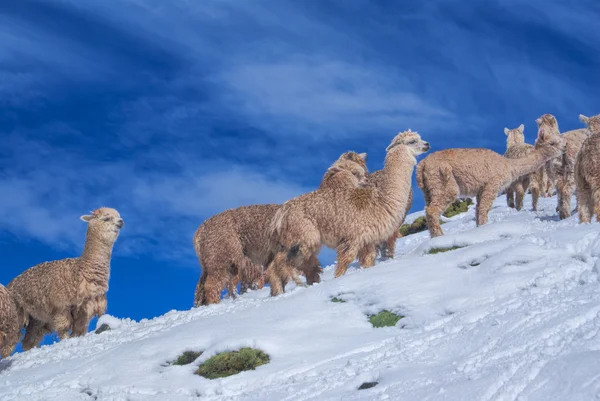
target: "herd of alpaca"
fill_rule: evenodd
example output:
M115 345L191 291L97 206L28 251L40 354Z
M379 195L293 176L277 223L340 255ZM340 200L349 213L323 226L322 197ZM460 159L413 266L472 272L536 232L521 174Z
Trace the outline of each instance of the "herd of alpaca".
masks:
M336 278L344 275L350 263L357 258L362 268L373 267L378 253L385 258L393 258L399 230L412 204L411 178L415 167L418 186L424 192L426 220L431 238L442 235L439 216L456 198L476 197L476 225L485 224L494 199L505 190L508 206L522 210L524 194L530 189L532 196L532 209L536 210L539 196L551 196L554 185L558 194L557 210L561 219L571 216L570 199L575 187L580 224L590 222L594 214L600 222L600 114L590 118L579 115L586 128L561 133L554 115L546 114L537 119L538 135L534 145L524 143L524 126L503 130L507 136L507 149L504 155L485 149L448 149L432 153L417 164L416 157L428 151L431 145L410 129L396 135L387 148L383 170L370 173L367 168L367 154L349 151L343 154L327 169L318 188L281 204L251 205L225 211L206 220L194 234L193 245L203 270L195 290L194 307L218 303L224 290L234 297L239 283L240 293L269 284L272 297L281 294L290 280L301 286L319 283L322 270L318 257L322 245L337 250ZM116 209L100 208L80 219L88 223L84 251L80 257L42 263L23 272L5 287L0 284L0 355L5 358L12 354L25 329L22 345L24 351L38 346L46 333L56 332L61 340L70 336L82 336L87 332L90 319L105 313L112 248L124 223Z

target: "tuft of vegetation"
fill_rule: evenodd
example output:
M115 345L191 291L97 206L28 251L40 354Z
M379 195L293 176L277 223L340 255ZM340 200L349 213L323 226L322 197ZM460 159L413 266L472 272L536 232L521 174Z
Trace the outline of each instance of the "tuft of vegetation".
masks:
M111 330L110 326L108 324L104 323L100 326L100 327L95 330L95 334L99 334L103 332Z
M208 379L213 379L231 376L247 370L253 370L262 365L269 363L270 359L268 355L262 351L250 348L242 348L238 351L224 352L216 355L210 358L200 365L195 374L199 375Z
M341 303L345 303L346 301L341 298L337 297L332 297L331 300L331 302Z
M364 382L359 386L358 390L362 390L367 389L374 387L379 383L377 382Z
M185 351L184 353L179 356L176 360L172 362L172 365L178 365L180 366L187 365L193 362L199 357L202 355L202 352L190 351Z
M420 232L427 231L428 227L425 216L420 216L414 220L411 224L404 224L400 227L399 232L402 237ZM444 222L440 220L440 224L444 224Z
M465 200L457 199L444 211L443 216L449 218L468 211L468 207L473 204L472 198L466 198Z
M454 246L450 247L445 247L431 248L428 252L428 254L436 254L450 251L462 248L464 248L464 246Z
M402 237L424 231L426 231L428 228L425 216L417 217L411 224L403 224L399 230L399 232ZM472 198L467 198L464 200L457 199L443 212L443 216L449 218L464 212L468 211L468 207L473 204ZM440 220L440 224L444 224L444 221Z
M373 326L377 328L386 327L392 327L396 325L398 321L405 316L395 314L395 313L385 310L384 310L376 314L369 316L369 321Z

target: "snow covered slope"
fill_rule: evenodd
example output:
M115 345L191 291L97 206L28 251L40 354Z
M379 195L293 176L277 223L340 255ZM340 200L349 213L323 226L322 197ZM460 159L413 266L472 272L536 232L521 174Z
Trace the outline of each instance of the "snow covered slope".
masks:
M475 229L473 208L442 226L447 235L430 241L426 232L399 239L396 260L383 262L365 271L351 267L345 277L333 280L333 267L327 268L322 283L305 289L288 286L286 295L271 299L267 289L247 294L236 300L188 311L173 311L156 319L137 322L122 320L119 327L99 335L92 334L14 356L0 363L0 400L130 400L274 400L591 400L600 398L600 283L598 279L600 248L600 224L577 225L577 216L558 222L555 211L556 198L542 199L540 213L508 209L502 196L495 203L488 225ZM271 356L271 362L255 370L222 379L208 380L192 374L199 363L216 353L245 346L259 347ZM365 317L384 308L406 316L393 328L373 328ZM166 365L185 350L204 350L204 354L194 363L183 367ZM463 246L445 253L427 254L432 247ZM361 383L374 380L380 384L367 390L357 390ZM330 302L332 296L343 298L345 303Z

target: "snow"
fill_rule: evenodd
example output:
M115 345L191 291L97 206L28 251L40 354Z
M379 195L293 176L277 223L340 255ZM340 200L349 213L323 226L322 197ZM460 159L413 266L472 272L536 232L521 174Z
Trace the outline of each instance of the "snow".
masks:
M427 231L399 239L396 258L363 270L354 264L343 278L333 279L333 265L325 269L322 283L306 288L295 288L291 283L283 296L271 298L267 289L250 292L235 300L225 299L221 304L184 311L173 311L152 320L135 321L105 316L97 324L108 323L112 330L73 339L12 356L0 364L0 400L109 400L113 401L164 400L451 400L591 400L600 398L600 224L578 225L576 215L560 222L555 213L556 198L540 199L540 212L507 209L504 196L496 200L487 225L475 228L473 206L467 213L451 218L442 227L446 235L430 240ZM208 380L193 374L198 365L214 354L246 346L259 348L270 354L271 362L254 370L221 379ZM384 309L407 316L394 327L372 328L366 316ZM205 351L199 359L188 366L174 366L167 364L187 349ZM447 253L427 254L432 247L463 246ZM370 389L356 390L363 382L378 381L378 385ZM330 302L334 296L344 299L345 303ZM423 213L415 213L407 218L409 222Z

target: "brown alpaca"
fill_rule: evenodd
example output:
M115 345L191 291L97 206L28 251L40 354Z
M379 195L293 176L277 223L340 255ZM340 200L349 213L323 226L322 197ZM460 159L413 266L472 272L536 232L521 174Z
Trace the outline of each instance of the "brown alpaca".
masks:
M252 286L259 289L264 285L263 266L267 266L272 257L269 241L269 226L280 205L270 204L246 206L225 211L206 220L198 229L194 236L194 247L202 268L202 275L196 286L194 306L220 303L220 293L227 287L229 293L233 296L238 281L242 281L242 288ZM358 186L364 183L367 172L365 161L368 155L346 152L328 169L322 180L320 188L328 188L335 189ZM320 282L321 267L317 255L312 255L301 268L308 285ZM298 279L298 285L305 285Z
M57 331L60 339L69 338L69 330L73 330L73 335L83 335L87 330L91 313L97 308L92 305L107 292L110 269L110 262L113 246L123 225L123 220L115 209L102 207L96 210L90 215L81 216L82 220L88 223L85 246L82 255L77 258L70 258L39 264L25 271L10 282L8 288L12 293L17 305L29 322L23 342L23 349L27 350L38 345L46 331Z
M540 191L540 184L545 166L544 164L542 167L534 172L519 177L506 188L507 203L509 207L521 210L523 206L523 198L528 189L531 189L532 197L532 209L536 212ZM514 129L505 128L504 132L507 136L507 149L503 156L510 159L519 159L524 157L533 151L534 146L525 143L524 132L524 125L522 124Z
M398 227L407 204L411 183L411 177L416 161L415 156L429 150L429 144L421 139L418 133L409 130L397 135L386 149L387 153L381 181L379 186L368 185L363 188L347 188L341 189L321 188L288 201L282 205L272 222L272 243L278 246L274 258L267 270L268 280L271 286L271 295L275 296L284 292L285 285L289 279L297 280L297 269L320 251L322 244L337 250L337 266L335 278L345 274L348 266L365 246L387 240Z
M11 294L7 288L0 284L0 356L3 358L8 358L14 350L21 336L21 332L20 330L23 324L21 321L22 317L19 314L15 303Z
M589 134L589 130L585 128L567 131L561 135L565 143L565 149L559 163L556 164L556 181L558 200L557 210L559 214L560 219L568 218L571 214L571 204L570 200L575 188L575 179L574 172L578 154L583 143ZM555 135L560 133L556 118L550 114L546 114L536 120L540 132L551 133Z
M538 169L549 159L558 155L563 151L564 143L560 135L540 132L535 149L523 158L515 159L508 159L488 149L450 149L432 153L419 163L417 167L417 182L424 194L426 206L426 218L431 238L443 235L439 220L442 211L458 197L477 197L476 214L476 221L478 226L485 224L494 200L500 192L519 177L533 172Z
M581 149L578 155L575 167L575 176L577 191L577 204L580 223L589 223L595 214L597 219L600 223L600 114L589 118L583 115L579 116L581 121L586 125L589 130L591 135L583 142Z

